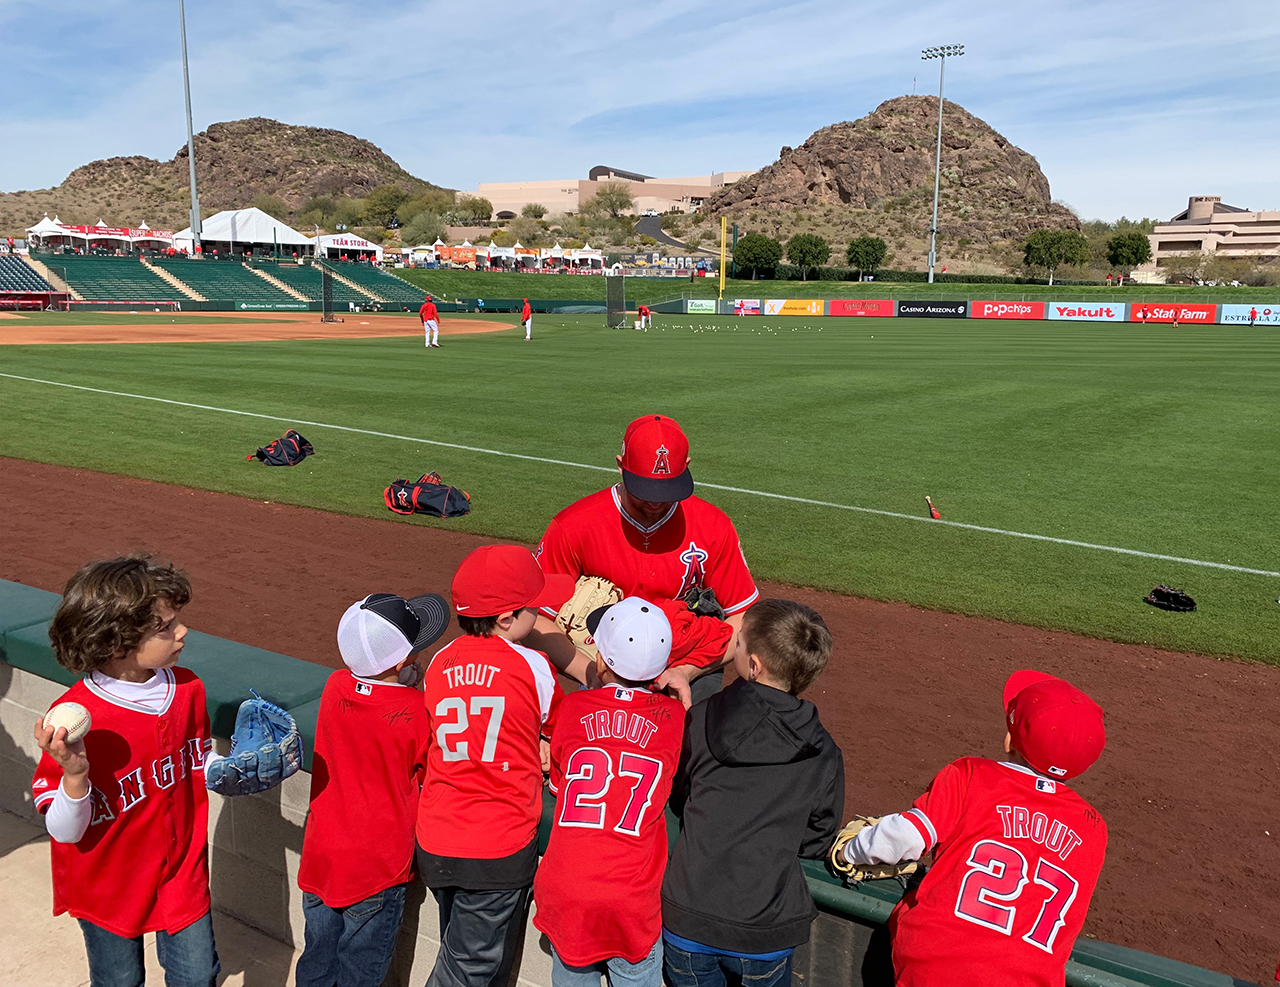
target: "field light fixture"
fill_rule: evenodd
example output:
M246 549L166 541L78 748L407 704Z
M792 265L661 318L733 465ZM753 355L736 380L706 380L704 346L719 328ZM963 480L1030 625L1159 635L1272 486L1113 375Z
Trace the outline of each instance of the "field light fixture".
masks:
M943 91L945 76L945 62L947 57L958 57L964 54L964 45L944 45L922 49L922 60L940 59L939 107L932 220L930 231L929 269L928 282L933 284L936 259L936 241L938 221L937 217L938 211L943 103Z

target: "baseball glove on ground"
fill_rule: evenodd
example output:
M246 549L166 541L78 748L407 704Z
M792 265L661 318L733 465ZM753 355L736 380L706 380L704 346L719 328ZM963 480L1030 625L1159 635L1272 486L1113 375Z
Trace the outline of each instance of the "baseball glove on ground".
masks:
M624 593L607 579L594 576L582 576L577 581L574 594L561 608L554 621L571 640L577 648L593 658L598 654L595 644L586 622L587 617L595 610L622 601Z
M302 762L302 745L296 723L288 712L262 699L254 691L254 698L243 702L239 707L229 755L206 765L206 787L225 796L238 796L265 791L278 785L286 778L298 771Z
M1196 602L1186 592L1163 585L1158 585L1144 598L1145 602L1153 606L1163 609L1176 612L1187 612L1196 610Z
M850 885L866 881L905 877L916 872L920 868L917 861L908 861L892 864L851 864L845 856L844 849L862 830L879 822L881 817L856 816L840 831L828 856L829 867L835 876L841 877Z

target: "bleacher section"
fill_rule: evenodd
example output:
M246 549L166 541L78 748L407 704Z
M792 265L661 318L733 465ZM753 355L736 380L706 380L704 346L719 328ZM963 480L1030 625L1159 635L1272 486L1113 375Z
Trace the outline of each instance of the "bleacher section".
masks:
M391 302L407 302L419 307L425 297L425 292L398 277L367 264L339 263L332 268L348 279L370 290L377 296Z
M313 301L318 302L322 300L321 276L318 269L309 265L279 264L261 265L264 271L303 294ZM344 307L349 302L367 304L372 300L366 295L357 291L334 278L332 282L333 302ZM355 265L344 265L339 270L341 274L347 275L347 268Z
M48 292L56 290L20 257L15 255L0 255L0 292L16 291L25 292Z
M237 262L187 259L166 257L157 259L152 262L167 271L210 301L244 302L258 304L298 304L298 300L280 290Z
M132 258L107 257L61 254L49 257L44 263L56 274L60 274L85 300L102 301L137 301L186 300L187 296Z

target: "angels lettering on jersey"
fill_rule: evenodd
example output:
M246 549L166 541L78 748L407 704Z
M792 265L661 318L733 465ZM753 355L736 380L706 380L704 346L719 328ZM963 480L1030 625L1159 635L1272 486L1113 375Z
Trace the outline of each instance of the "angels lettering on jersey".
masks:
M185 742L180 751L151 761L149 765L140 765L117 779L118 791L113 797L92 786L90 792L93 811L90 826L116 819L118 814L126 812L145 800L152 791L168 789L197 769L203 768L206 753L211 749L212 741L193 738Z

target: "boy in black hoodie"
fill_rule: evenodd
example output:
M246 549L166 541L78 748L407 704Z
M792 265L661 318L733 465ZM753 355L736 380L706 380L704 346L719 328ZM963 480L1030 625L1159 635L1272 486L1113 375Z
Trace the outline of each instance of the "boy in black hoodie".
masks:
M683 752L669 802L683 824L662 885L666 982L672 987L722 987L727 973L755 987L790 985L792 950L807 941L816 910L796 856L822 858L839 831L843 811L844 775L841 751L821 724L814 704L797 698L821 672L832 650L832 638L820 615L806 605L784 600L762 600L748 611L731 653L739 680L691 709L686 725Z

